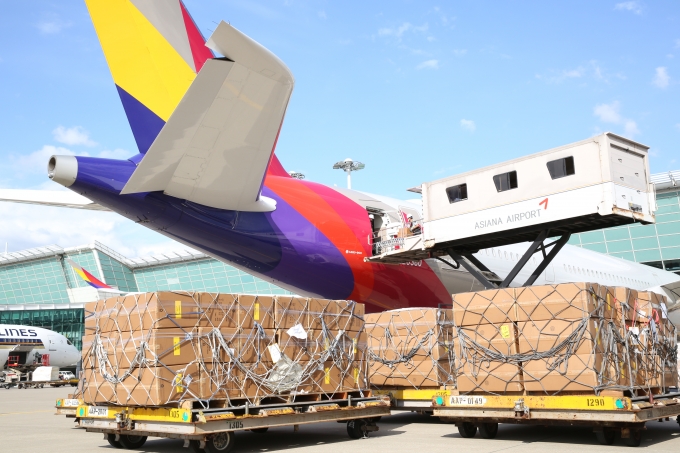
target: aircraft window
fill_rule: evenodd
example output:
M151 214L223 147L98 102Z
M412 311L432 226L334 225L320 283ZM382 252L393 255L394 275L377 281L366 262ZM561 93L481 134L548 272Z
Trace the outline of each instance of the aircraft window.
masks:
M572 155L568 157L551 161L546 164L549 172L552 179L557 179L575 174L574 159Z
M467 184L461 184L456 186L448 187L446 191L450 204L462 201L467 200L468 196L467 189Z
M493 176L493 180L497 190L499 192L510 190L518 187L517 173L518 172L514 171L509 172Z

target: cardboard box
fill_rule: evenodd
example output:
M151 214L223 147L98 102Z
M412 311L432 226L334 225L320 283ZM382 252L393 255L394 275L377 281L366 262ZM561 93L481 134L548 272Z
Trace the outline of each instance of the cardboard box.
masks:
M238 312L238 324L241 329L250 329L254 327L256 323L265 329L273 329L276 327L275 322L275 299L273 296L251 295L239 295L238 298L239 307Z
M506 288L504 289L496 289L465 293L453 294L453 320L456 327L471 326L487 323L507 323L515 320L515 288Z
M438 362L428 360L415 362L399 363L391 367L387 365L376 362L369 363L369 368L368 372L371 385L379 387L408 387L413 388L438 387L440 382Z
M292 360L306 362L312 360L318 360L328 353L331 348L334 348L333 356L337 357L341 356L347 360L360 361L364 360L367 343L367 337L365 332L345 332L331 331L327 336L324 331L314 330L308 330L306 339L302 339L289 335L286 331L279 333L278 344L281 352Z
M334 330L342 330L356 332L361 331L364 327L365 305L350 301L336 301L320 299L310 299L310 308L309 329L318 330L322 329L324 324L328 328Z
M554 358L535 360L523 363L522 369L524 387L526 391L543 392L550 394L554 394L561 391L574 391L593 392L593 389L601 384L598 377L598 371L602 366L602 354L575 354L563 363L556 366Z
M580 327L583 320L569 320L554 319L517 323L519 346L519 352L523 354L535 352L543 353L559 347ZM600 329L604 326L600 318L588 318L585 331L578 344L573 345L573 353L582 354L589 354L593 352L603 352L604 345ZM556 354L563 354L566 348L556 351Z
M604 313L603 309L598 309L600 305L600 285L592 283L564 283L566 284L533 286L516 289L517 311L516 321L520 322L533 321L542 321L555 319L570 320L587 318L592 316L603 317Z
M94 370L85 370L86 383L84 396L86 404L99 403L110 403L124 405L143 406L164 405L182 400L203 399L200 390L200 372L197 364L168 367L137 368L119 383L113 384L107 381ZM124 376L128 370L121 370L120 377Z
M466 368L464 373L457 375L457 388L460 393L479 392L499 393L508 392L520 392L524 390L521 380L520 368L512 364L492 363L477 367L474 373L471 367Z
M493 353L508 356L517 354L517 334L515 324L510 322L496 324L486 323L475 326L462 327L460 331L461 337L456 338L454 343L457 374L457 387L460 392L479 392L484 391L496 393L501 392L515 392L523 390L519 366L501 361L490 360L483 350L489 350ZM467 353L464 353L461 342L466 341ZM463 334L469 340L462 340Z

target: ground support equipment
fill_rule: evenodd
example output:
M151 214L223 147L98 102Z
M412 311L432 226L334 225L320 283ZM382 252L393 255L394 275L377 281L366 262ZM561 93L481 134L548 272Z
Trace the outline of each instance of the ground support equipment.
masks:
M116 448L139 448L148 437L157 437L183 439L186 445L196 451L227 452L234 447L234 432L241 431L265 432L268 428L328 422L347 422L348 435L352 438L366 437L369 432L378 430L376 424L377 418L390 414L389 401L383 397L350 398L311 402L299 402L253 406L248 405L215 409L194 409L155 407L94 406L82 405L77 407L76 421L79 427L89 432L103 433L107 441Z
M83 399L69 398L65 398L56 400L55 407L56 410L55 415L64 415L68 418L72 418L76 417L78 407L84 404Z
M456 424L462 437L474 437L477 431L485 438L494 438L498 430L498 423L549 425L575 425L592 427L597 439L604 444L612 444L617 433L628 446L639 446L646 422L680 417L680 392L650 397L632 397L581 395L547 396L515 395L498 395L486 394L434 396L432 400L433 414L443 421Z

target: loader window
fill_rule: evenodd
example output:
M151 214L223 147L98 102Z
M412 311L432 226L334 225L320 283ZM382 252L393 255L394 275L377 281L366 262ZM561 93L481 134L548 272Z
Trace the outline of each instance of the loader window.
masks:
M446 191L450 204L462 201L468 199L467 188L467 184L461 184L456 186L448 187Z
M557 179L575 174L574 159L572 155L568 157L551 161L546 164L549 172L552 179Z
M494 183L498 192L514 189L518 187L517 172L515 171L511 171L503 174L495 175L493 178Z

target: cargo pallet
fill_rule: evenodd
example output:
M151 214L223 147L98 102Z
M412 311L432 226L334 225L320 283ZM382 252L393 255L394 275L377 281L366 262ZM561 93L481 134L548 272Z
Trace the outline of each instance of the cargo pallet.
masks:
M136 449L142 446L148 437L183 439L185 447L189 447L194 451L228 452L234 448L236 431L264 432L273 427L292 426L328 422L347 422L347 434L354 439L366 437L369 432L378 431L376 423L379 418L390 414L389 401L383 397L370 397L354 398L350 396L344 399L259 405L247 405L208 409L193 409L162 407L103 406L77 405L75 417L78 427L90 432L103 433L106 440L116 448ZM61 400L61 414L68 415L65 411L72 409L74 400Z
M621 396L573 395L550 396L546 395L505 395L481 394L459 395L456 390L434 389L385 389L373 393L390 396L392 408L430 413L443 421L456 424L461 437L473 438L479 430L481 437L489 439L496 437L499 423L550 425L575 425L592 427L598 441L606 445L613 444L618 433L628 446L639 446L646 422L674 418L680 423L680 393L671 393L632 397Z

